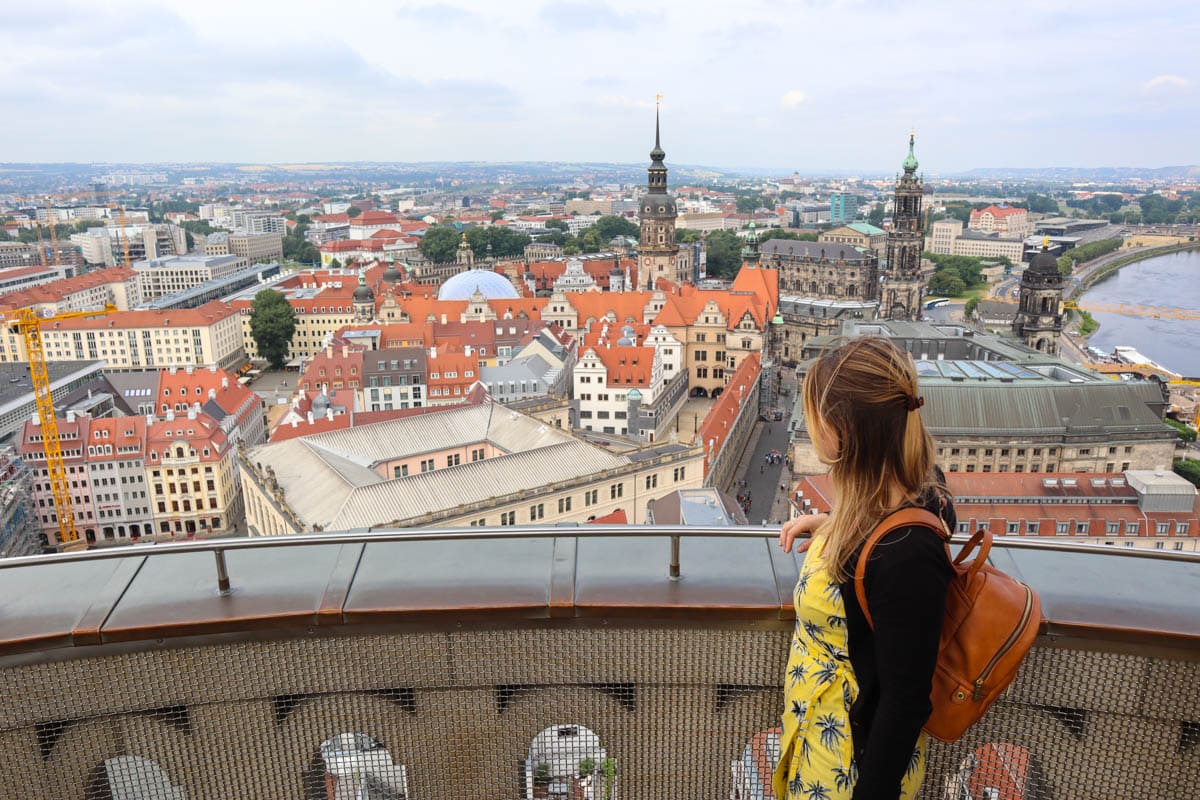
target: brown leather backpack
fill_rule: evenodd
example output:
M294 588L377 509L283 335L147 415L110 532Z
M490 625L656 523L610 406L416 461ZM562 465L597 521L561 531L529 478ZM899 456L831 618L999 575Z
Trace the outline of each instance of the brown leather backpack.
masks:
M924 509L906 508L888 515L872 532L863 546L855 572L856 595L869 625L874 626L867 602L864 581L869 555L879 540L892 531L905 526L928 527L943 540L954 573L949 585L931 696L933 710L923 730L935 739L947 742L956 740L980 718L1016 677L1018 667L1032 646L1042 621L1040 601L1035 590L987 563L993 534L982 526L953 558L949 546L950 537L941 518ZM964 561L978 546L978 554L970 563Z

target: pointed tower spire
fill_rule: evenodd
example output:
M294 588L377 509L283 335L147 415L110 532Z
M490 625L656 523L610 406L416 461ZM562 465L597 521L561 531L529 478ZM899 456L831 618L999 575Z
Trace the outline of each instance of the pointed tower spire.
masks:
M666 154L661 147L660 124L660 107L662 96L661 94L656 94L656 114L655 137L655 144L650 156L656 166L661 166Z
M915 173L918 166L918 161L915 155L914 151L915 131L910 131L909 149L908 154L902 165L905 172L909 174Z

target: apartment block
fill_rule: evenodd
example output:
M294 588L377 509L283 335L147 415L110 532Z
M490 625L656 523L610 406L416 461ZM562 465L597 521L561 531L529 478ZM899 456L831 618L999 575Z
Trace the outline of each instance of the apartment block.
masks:
M185 291L212 280L227 277L247 268L250 263L246 257L235 255L212 255L204 254L145 260L134 264L133 269L139 273L143 300L151 300Z

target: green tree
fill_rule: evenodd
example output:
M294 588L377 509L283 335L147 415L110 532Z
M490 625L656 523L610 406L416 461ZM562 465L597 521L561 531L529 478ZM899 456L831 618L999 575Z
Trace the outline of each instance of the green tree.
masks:
M1174 461L1173 468L1175 472L1200 488L1200 460L1192 459L1181 459Z
M434 263L446 263L454 261L460 237L460 233L454 226L442 224L429 228L422 237L418 249L425 258Z
M260 354L268 360L273 368L278 369L283 367L296 326L295 312L282 293L269 289L263 289L256 294L252 304L250 325L251 333Z
M1058 203L1050 196L1033 193L1028 195L1026 199L1026 204L1030 212L1039 213L1058 214L1060 211Z
M490 221L495 222L504 218L505 212L501 210L495 210L490 213Z
M579 762L579 775L584 776L590 775L594 773L596 768L596 763L594 759L590 757L586 757Z
M881 227L883 223L885 214L884 203L881 202L876 204L868 214L867 220L872 226Z
M534 773L535 782L543 783L548 782L551 776L551 769L549 764L545 762L540 762L535 766Z
M348 217L352 219L362 214L362 209L353 205L348 208L347 213Z
M758 230L757 233L760 243L773 239L812 241L814 242L818 240L819 234L815 232L807 232L789 231L778 228L768 228L766 229Z
M616 761L612 758L604 758L601 763L601 769L603 774L604 796L604 800L611 800L615 786L616 768Z
M978 297L972 297L964 304L964 313L967 318L971 317L974 313L978 305L979 299Z
M1185 443L1194 443L1197 439L1197 431L1181 422L1168 417L1164 420L1169 426L1175 429L1180 439Z
M741 251L743 243L736 233L730 230L717 230L711 232L706 239L706 270L708 275L712 277L733 278L741 266Z
M596 226L592 226L580 232L578 239L579 246L582 252L587 253L595 253L605 249L608 240L603 237Z
M699 231L692 229L681 228L676 230L676 238L678 243L692 243L701 239L703 234Z
M599 217L593 227L597 229L601 238L605 243L618 236L638 237L640 233L638 225L623 217L612 215Z
M328 266L332 269L341 269L343 265L337 258L333 258Z
M737 212L741 214L750 214L762 207L762 199L760 195L754 195L745 197L738 197L736 201Z
M556 229L565 232L569 230L568 223L564 220L555 218L547 220L544 224L544 227L548 229Z
M930 294L949 297L956 297L962 294L966 289L966 284L956 273L947 270L937 272L929 279L928 290Z

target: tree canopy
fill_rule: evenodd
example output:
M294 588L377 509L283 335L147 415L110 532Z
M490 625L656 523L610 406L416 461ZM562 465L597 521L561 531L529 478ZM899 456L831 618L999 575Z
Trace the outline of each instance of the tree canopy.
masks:
M956 274L948 270L936 272L929 280L928 288L929 294L951 297L955 297L962 294L967 287L963 280Z
M454 260L461 234L453 225L444 224L434 226L426 230L418 246L419 251L425 258L434 263L447 263Z
M284 366L296 324L295 312L282 293L271 289L263 289L256 294L253 301L250 321L251 333L260 355L267 359L273 368L278 369Z
M709 277L734 278L741 265L741 251L743 243L733 230L716 230L709 233L706 242L706 272Z

